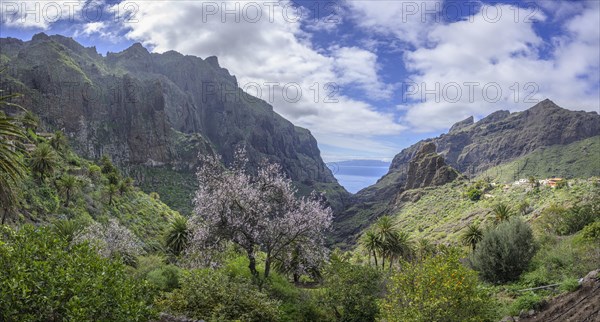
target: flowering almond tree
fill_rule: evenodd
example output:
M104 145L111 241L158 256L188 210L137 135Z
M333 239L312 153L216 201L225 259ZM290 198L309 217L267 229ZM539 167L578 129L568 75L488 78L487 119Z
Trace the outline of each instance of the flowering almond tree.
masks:
M258 278L256 255L257 251L263 251L266 255L264 261L264 279L268 278L273 262L278 261L288 265L287 261L298 256L293 254L301 249L303 265L314 264L325 257L324 235L332 221L332 210L323 206L316 196L297 198L291 180L285 177L280 166L264 162L258 168L256 175L252 175L246 170L248 161L243 150L239 150L235 155L231 168L224 168L219 157L201 156L202 165L197 174L200 186L195 197L195 227L191 242L191 252L209 253L220 245L222 241L230 241L238 245L245 251L249 261L249 268L253 276ZM296 270L301 269L297 264Z

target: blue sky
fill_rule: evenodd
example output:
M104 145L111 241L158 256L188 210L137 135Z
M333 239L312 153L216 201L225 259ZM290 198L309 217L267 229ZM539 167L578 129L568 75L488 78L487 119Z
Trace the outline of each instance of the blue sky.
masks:
M319 142L323 157L328 161L352 159L390 159L403 148L419 140L445 132L454 123L472 115L477 119L499 109L523 110L548 97L567 109L597 111L600 107L600 6L598 1L538 1L534 2L433 0L353 1L127 1L64 1L1 1L2 20L0 36L27 39L39 32L70 36L87 46L96 46L100 53L121 51L137 41L156 53L171 50L202 57L217 55L221 64L237 77L241 87L271 103L278 112L297 125L310 129Z

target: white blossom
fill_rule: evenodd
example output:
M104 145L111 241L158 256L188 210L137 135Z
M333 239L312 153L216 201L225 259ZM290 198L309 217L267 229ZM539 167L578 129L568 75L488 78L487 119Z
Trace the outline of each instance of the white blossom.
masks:
M222 166L220 158L201 156L202 165L198 172L199 188L194 199L195 207L195 226L191 243L195 253L217 249L222 241L227 240L239 245L246 253L251 263L251 269L255 275L255 254L258 249L266 253L264 277L268 277L270 266L273 261L290 262L293 252L301 252L303 266L315 264L326 256L324 233L331 227L332 211L322 205L315 193L310 197L298 198L290 179L285 177L279 165L264 162L260 164L256 174L252 175L245 169L248 161L243 151L237 151L232 166L228 169Z
M135 235L127 228L119 224L117 220L111 218L107 224L102 224L95 222L88 226L79 234L74 238L74 243L88 242L97 249L100 255L104 257L111 258L120 255L136 256L142 253L141 243Z

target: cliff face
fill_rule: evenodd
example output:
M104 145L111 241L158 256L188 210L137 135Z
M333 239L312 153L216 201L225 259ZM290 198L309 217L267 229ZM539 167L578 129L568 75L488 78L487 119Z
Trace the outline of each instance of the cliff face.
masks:
M549 146L565 145L595 136L600 135L600 116L595 112L573 111L561 108L549 100L545 100L522 112L497 111L476 122L470 117L452 126L449 132L438 137L419 142L405 149L394 157L389 172L374 185L362 190L352 197L348 207L336 217L335 234L337 240L351 241L354 235L369 223L374 218L391 211L398 206L399 195L407 188L416 188L435 184L433 171L423 171L416 175L415 168L440 168L441 161L438 157L420 161L418 167L413 158L419 160L420 149L425 149L427 153L436 152L442 156L444 164L458 170L468 176L474 176L490 168L529 154L539 148Z
M447 165L442 156L436 153L436 144L429 142L422 145L420 149L409 163L408 167L406 183L404 189L407 190L442 185L452 181L461 175L457 171Z
M237 147L245 147L252 165L264 158L281 164L288 175L303 190L314 188L327 191L327 197L333 207L340 208L346 195L322 160L316 141L309 131L295 126L273 111L272 107L262 100L247 95L238 86L236 78L219 66L216 56L205 59L183 55L173 51L162 54L149 53L142 45L136 44L120 53L110 53L105 57L98 54L94 48L85 48L70 38L37 34L31 41L25 42L9 38L0 38L0 63L8 68L0 85L13 91L26 94L23 105L38 114L49 129L62 129L67 134L74 149L86 158L97 159L103 154L109 154L117 164L141 182L155 181L147 168L183 173L185 178L193 178L198 153L218 153L226 162L230 162Z

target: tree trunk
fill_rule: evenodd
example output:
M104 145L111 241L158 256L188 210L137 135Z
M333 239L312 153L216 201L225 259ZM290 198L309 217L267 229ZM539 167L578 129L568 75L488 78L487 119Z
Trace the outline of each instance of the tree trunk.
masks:
M3 212L1 224L4 225L5 223L5 221L8 211L5 207L3 210Z
M67 190L66 193L66 198L65 207L68 207L70 200L70 190Z
M249 264L248 266L250 270L252 275L256 278L258 278L258 272L256 268L256 260L252 249L246 249L248 258L249 260Z
M266 279L269 277L271 265L271 259L269 254L267 254L267 256L265 260L265 264L264 277Z
M294 272L293 275L293 280L296 285L298 285L300 281L299 282L300 278L300 275L296 272Z
M377 255L375 251L373 253L375 264L376 268L378 265Z

